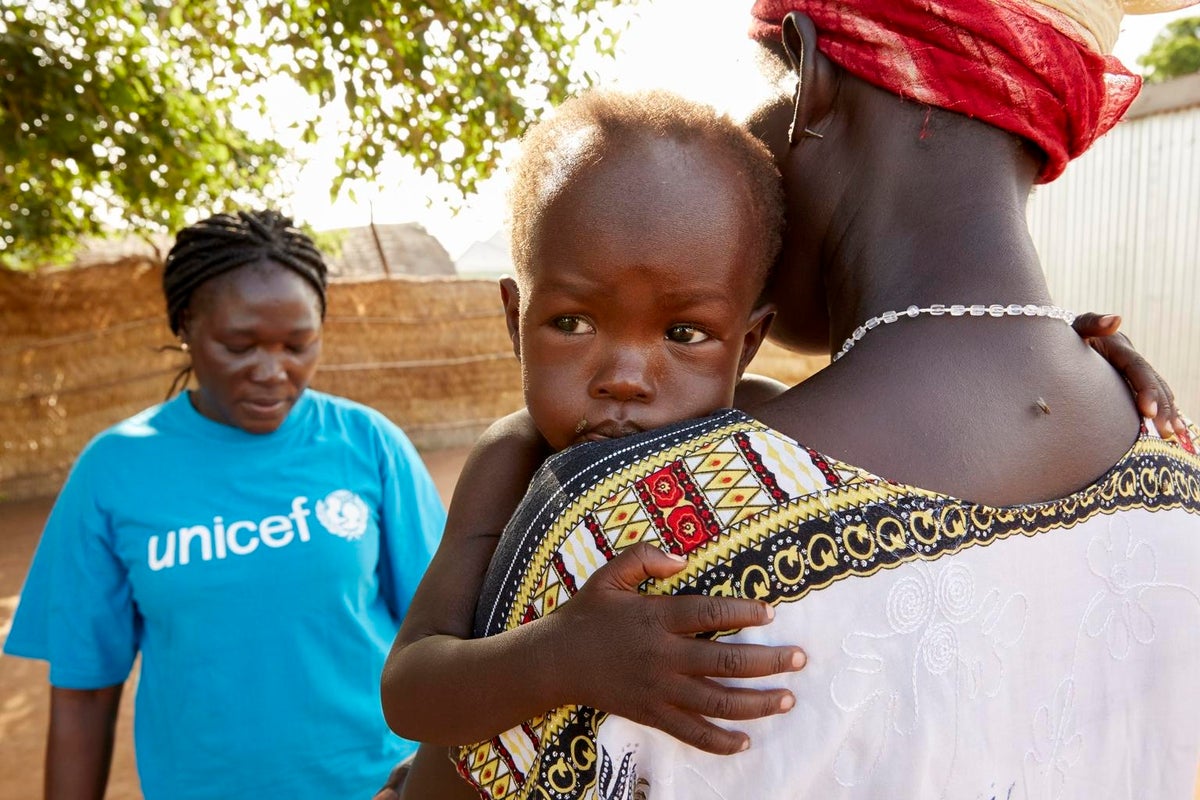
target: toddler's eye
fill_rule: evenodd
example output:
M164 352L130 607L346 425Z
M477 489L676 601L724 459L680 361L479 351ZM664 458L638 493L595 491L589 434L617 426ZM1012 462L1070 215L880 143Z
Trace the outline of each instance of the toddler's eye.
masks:
M677 325L667 329L666 338L674 342L692 344L702 342L710 338L708 334L695 327L686 325Z
M568 315L555 318L552 323L561 331L571 334L586 334L594 332L594 328L583 318L579 316Z

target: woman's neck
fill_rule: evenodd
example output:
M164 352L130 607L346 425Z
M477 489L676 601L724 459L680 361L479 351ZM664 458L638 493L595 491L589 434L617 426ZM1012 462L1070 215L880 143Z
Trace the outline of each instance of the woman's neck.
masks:
M869 153L855 179L872 181L872 192L847 192L833 214L824 259L831 339L834 349L863 321L886 311L935 304L1046 304L1052 301L1027 225L1026 204L1038 164L1015 138L984 124L938 111L930 113L950 116L929 127L933 143L918 136L875 139L861 151ZM970 167L958 167L966 160L953 156L971 152Z
M837 260L828 266L827 276L832 344L837 345L862 321L890 310L935 304L1047 304L1052 300L1034 247L1022 219L1005 221L1020 212L975 206L953 208L958 214L943 213L919 220L907 213L901 220L876 215L858 248L849 235Z
M788 340L803 348L831 338L835 352L859 324L886 311L936 304L1045 304L1051 300L1028 229L1025 207L1041 158L1016 136L956 114L912 103L840 71L835 82L822 82L820 70L808 87L833 96L829 112L804 119L816 134L797 138L780 159L788 197L787 264L772 277L772 288ZM845 358L755 411L757 417L805 444L886 477L986 503L1009 504L1060 496L1090 482L1123 455L1138 427L1125 386L1065 325L1045 319L937 319L921 316L867 335ZM779 127L778 114L762 117Z

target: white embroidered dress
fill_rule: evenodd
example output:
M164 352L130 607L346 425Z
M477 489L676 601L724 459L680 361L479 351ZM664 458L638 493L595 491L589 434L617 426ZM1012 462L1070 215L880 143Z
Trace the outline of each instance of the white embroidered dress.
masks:
M1200 462L1189 440L1168 444L1146 430L1126 456L1095 484L1057 502L993 509L889 482L811 451L737 412L724 412L637 438L571 449L546 465L498 549L479 607L477 634L493 633L553 611L605 560L635 541L650 541L689 557L687 570L647 591L731 594L767 599L777 607L773 624L729 635L731 641L801 644L809 655L804 671L746 683L791 688L798 705L787 714L736 724L753 738L750 750L734 756L710 756L636 723L575 706L557 710L460 753L460 767L489 798L644 798L648 800L756 800L760 798L942 798L964 800L1135 798L1192 800L1200 757Z

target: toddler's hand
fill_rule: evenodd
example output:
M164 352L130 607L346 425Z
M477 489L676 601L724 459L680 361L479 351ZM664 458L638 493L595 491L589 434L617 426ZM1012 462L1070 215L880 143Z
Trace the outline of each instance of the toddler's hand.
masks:
M1175 398L1168 384L1147 360L1137 352L1129 338L1118 331L1122 319L1116 315L1101 315L1089 312L1077 316L1073 324L1074 329L1094 349L1116 369L1129 385L1135 396L1135 402L1140 414L1153 420L1160 435L1168 439L1186 432L1186 425L1175 405Z
M638 594L638 587L649 578L665 578L679 571L687 562L651 545L638 543L596 571L573 598L545 620L560 625L555 641L563 642L556 655L562 693L573 703L582 703L661 730L694 747L717 754L731 754L746 749L750 740L744 733L723 729L705 718L747 720L789 711L795 704L794 696L786 689L757 689L725 686L711 678L749 678L799 670L805 665L805 655L799 647L742 644L693 638L694 634L765 625L775 616L772 607L762 602L746 599L697 595L649 596Z

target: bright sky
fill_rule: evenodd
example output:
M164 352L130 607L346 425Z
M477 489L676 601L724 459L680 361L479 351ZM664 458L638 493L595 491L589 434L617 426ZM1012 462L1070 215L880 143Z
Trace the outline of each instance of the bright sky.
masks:
M753 68L748 53L737 49L749 46L745 35L748 3L725 0L640 0L633 23L621 39L617 60L597 63L594 68L603 82L627 88L662 87L703 100L735 114L747 109L740 107L738 87ZM297 218L320 230L368 224L373 209L376 223L419 222L444 245L454 259L476 241L489 239L504 223L504 181L503 174L485 184L478 195L456 214L451 212L445 193L432 178L422 177L396 162L383 170L379 188L356 187L357 203L343 194L335 204L329 203L329 189L335 172L332 153L337 137L332 126L324 150L313 151L308 165L294 176L296 191L291 209ZM1133 71L1138 71L1135 58L1147 51L1154 38L1170 20L1199 13L1195 7L1178 12L1125 18L1114 53ZM314 113L301 90L280 80L276 105L297 115Z

